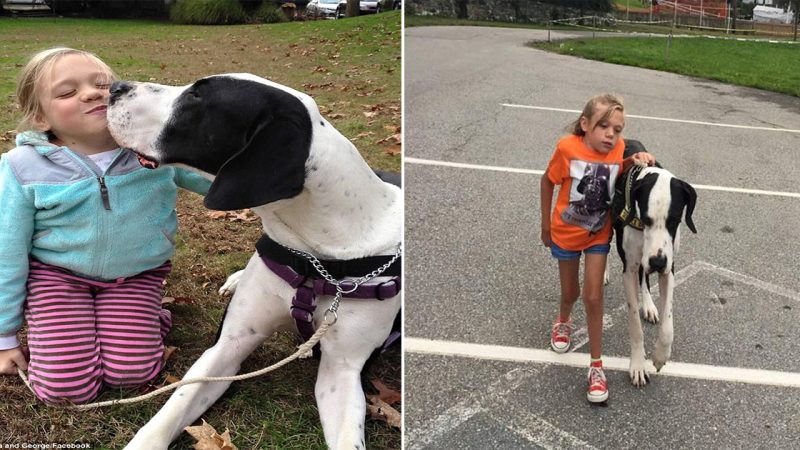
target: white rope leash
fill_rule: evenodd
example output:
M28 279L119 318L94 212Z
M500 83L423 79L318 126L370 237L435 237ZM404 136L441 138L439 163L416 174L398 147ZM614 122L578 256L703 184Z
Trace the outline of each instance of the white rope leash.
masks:
M233 376L221 377L203 377L183 380L163 387L144 395L126 399L122 399L79 405L70 405L65 407L73 409L84 410L120 404L126 404L144 401L168 391L173 390L185 385L202 382L238 381L256 377L265 374L281 367L311 351L313 347L336 321L329 322L324 319L322 324L312 336L306 342L299 346L297 352L270 366L250 373ZM18 373L30 391L35 394L25 373L18 367Z

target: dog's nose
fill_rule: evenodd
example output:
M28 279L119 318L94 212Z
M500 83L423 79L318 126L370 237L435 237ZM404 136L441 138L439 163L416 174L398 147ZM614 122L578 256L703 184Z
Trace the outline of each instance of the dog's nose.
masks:
M657 272L661 272L665 269L667 261L666 257L662 255L658 255L656 256L651 256L648 261L648 264L651 271Z
M113 104L117 99L126 93L133 89L133 85L125 81L117 81L111 84L110 91L109 104Z

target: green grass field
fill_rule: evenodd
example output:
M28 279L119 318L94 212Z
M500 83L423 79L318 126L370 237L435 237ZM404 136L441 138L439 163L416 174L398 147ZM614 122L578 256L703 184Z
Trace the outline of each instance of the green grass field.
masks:
M550 43L531 43L534 47L565 54L591 59L670 72L793 95L800 96L800 45L791 44L704 38L700 37L684 38L672 38L670 44L666 37L647 38L625 38L581 39Z
M14 97L16 75L30 56L40 50L57 45L94 51L124 79L181 85L214 73L250 72L307 93L315 98L324 116L356 145L372 167L400 171L399 146L390 138L401 131L401 29L398 11L343 20L295 22L273 25L204 26L178 26L164 22L107 20L47 19L0 19L0 152L13 148L14 129L20 119ZM227 301L215 292L231 272L244 267L261 232L259 220L243 221L234 217L210 218L199 196L181 192L178 205L180 228L173 272L168 279L166 295L180 299L167 307L173 311L174 327L165 344L179 348L162 373L159 384L169 375L180 378L205 349L212 345ZM220 432L230 428L234 443L241 449L325 449L325 445L313 394L318 361L301 359L263 377L236 383L202 417ZM37 401L16 376L0 377L0 444L47 443L87 443L93 448L121 448L168 398L167 394L144 403L80 412L51 408ZM292 336L281 334L266 343L244 362L242 373L260 369L293 353L296 344ZM381 356L363 378L377 378L393 389L400 390L400 351L394 348ZM367 447L378 449L400 449L400 431L381 421L366 419ZM171 448L190 449L195 441L184 432ZM137 393L105 392L99 400L129 397Z

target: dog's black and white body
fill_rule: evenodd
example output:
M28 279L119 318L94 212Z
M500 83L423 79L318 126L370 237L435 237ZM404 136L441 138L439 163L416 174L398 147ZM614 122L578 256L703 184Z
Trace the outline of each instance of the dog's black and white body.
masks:
M685 210L686 224L692 232L697 233L692 218L697 196L691 185L677 178L668 171L660 167L647 167L637 170L631 169L617 179L617 192L612 207L617 248L624 265L623 281L628 311L631 352L629 373L633 384L642 387L647 381L643 332L639 314L639 293L642 297L641 312L646 319L655 323L659 321L658 311L661 312L660 326L653 356L653 363L657 370L661 369L670 357L673 339L673 326L672 309L674 282L674 259L677 254L680 240L679 226ZM657 309L650 295L647 277L652 273L658 273L659 304ZM639 141L626 141L625 157L644 149ZM625 196L629 198L628 206L633 214L626 219L618 219L626 203ZM642 231L631 225L634 215L641 221ZM630 188L626 195L625 188L628 183ZM630 176L635 178L628 182Z
M310 96L250 74L228 74L204 78L188 86L175 87L144 83L117 82L112 86L108 117L110 131L120 145L134 149L143 159L158 163L182 165L204 174L214 182L205 200L206 206L220 210L250 208L261 218L264 232L280 244L310 253L325 260L348 260L367 256L395 254L401 238L402 190L379 179L350 142L320 115L317 105ZM334 449L364 448L365 402L359 375L366 358L386 340L400 306L400 295L380 301L343 299L338 311L338 321L321 340L321 356L315 392L327 445ZM295 289L270 271L255 254L239 277L216 344L205 352L186 374L185 378L236 375L243 360L260 344L279 330L297 331L289 312ZM222 395L230 382L191 384L178 389L159 412L136 434L127 449L163 449ZM333 297L320 295L314 319L318 327Z

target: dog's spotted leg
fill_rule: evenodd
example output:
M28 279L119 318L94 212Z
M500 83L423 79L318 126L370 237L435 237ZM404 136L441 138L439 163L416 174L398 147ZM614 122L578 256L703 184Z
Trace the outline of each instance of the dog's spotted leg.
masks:
M659 288L660 292L659 305L663 315L653 356L653 363L657 370L661 369L671 357L671 350L674 334L673 329L672 308L672 304L674 285L674 274L670 271L659 276Z
M233 295L237 287L242 275L245 270L240 270L230 275L226 280L222 287L218 291L220 295L225 296L229 295Z
M361 383L360 373L368 357L386 339L400 305L400 298L399 296L379 302L357 302L343 300L338 311L338 319L336 323L321 340L321 356L315 388L315 394L326 442L331 450L340 450L365 449L364 430L366 403ZM320 301L318 311L324 310L330 303L329 298Z
M639 311L638 298L639 292L637 275L638 271L638 264L629 264L623 275L623 281L628 309L628 316L631 351L629 373L632 383L636 386L644 386L647 382L647 375L645 369L645 355L643 339L643 332L639 315Z
M642 301L641 306L641 313L644 320L654 324L659 322L658 310L652 299L650 292L649 276L645 275L642 269L640 267L639 274L639 284L641 292L641 297Z

